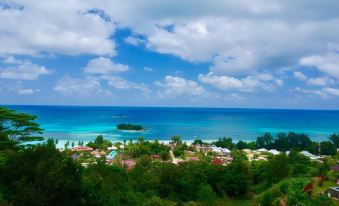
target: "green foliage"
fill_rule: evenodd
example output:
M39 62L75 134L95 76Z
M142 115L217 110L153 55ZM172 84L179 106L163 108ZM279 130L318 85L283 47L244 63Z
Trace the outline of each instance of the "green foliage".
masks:
M81 202L82 193L81 188L81 176L80 174L81 168L73 162L71 158L62 154L56 149L52 141L50 141L45 145L40 145L26 149L16 154L8 156L8 160L1 170L1 183L7 188L7 196L9 201L16 205L79 205Z
M311 202L311 206L334 206L334 204L332 200L327 195L323 194L324 195L318 195L313 198Z
M328 141L323 141L322 143L321 141L320 147L320 151L322 155L335 155L337 153L337 149L335 145L332 142Z
M136 125L128 123L126 124L127 123L122 123L117 125L117 129L122 130L132 130L139 131L144 130L143 126L139 125Z
M339 133L335 133L331 135L330 134L329 138L333 143L336 147L337 148L339 148Z
M181 138L180 136L172 136L172 138L171 139L174 144L181 144L182 143Z
M273 137L270 133L266 133L262 136L257 137L257 139L256 143L258 148L262 148L271 149L273 146Z
M280 154L272 157L268 162L266 166L266 173L267 175L265 179L270 183L274 183L278 182L283 179L289 176L290 172L290 168L287 156L284 154Z
M2 135L6 136L11 140L20 140L25 141L33 139L37 139L36 135L38 134L42 134L43 129L41 129L39 124L35 123L37 116L32 115L24 113L17 113L16 111L12 110L2 107L0 107L0 135Z
M296 178L298 179L294 179L290 180L289 184L289 188L287 193L288 205L309 205L309 202L310 200L307 194L308 193L303 192L304 186L306 185L307 181L306 179L300 178Z
M163 144L161 144L157 141L152 142L148 141L140 141L137 143L129 143L124 150L125 154L129 155L129 156L134 158L138 158L144 155L151 155L156 154L161 156L165 160L169 159L169 147Z
M218 141L212 143L215 145L215 146L225 148L230 149L230 150L234 148L235 146L232 142L232 138L228 138L224 137L225 138L219 138Z
M246 142L242 141L239 141L238 143L237 141L236 148L240 150L244 149L248 149L249 148Z
M182 144L178 144L174 147L173 152L174 156L177 157L182 157L184 156L184 152L187 148L188 150L188 147L186 143Z
M107 150L107 148L112 146L112 143L109 141L104 139L102 135L98 135L94 141L95 142L90 142L86 145L93 148L95 149L106 150Z
M194 145L202 145L205 143L200 139L195 139L193 142Z
M204 205L210 206L215 204L216 202L216 195L214 191L213 190L210 185L206 184L205 185L201 185L198 189L197 196L197 200L203 204Z

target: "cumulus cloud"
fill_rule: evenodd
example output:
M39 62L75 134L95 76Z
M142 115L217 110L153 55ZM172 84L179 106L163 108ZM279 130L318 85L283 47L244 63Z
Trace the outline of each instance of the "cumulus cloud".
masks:
M339 96L339 89L327 87L322 89L324 90L323 91L331 95L335 96Z
M339 79L339 54L336 52L330 52L324 55L314 55L308 56L301 58L300 63L301 65L306 66L313 66L320 70L322 72L329 75Z
M306 84L314 86L323 86L335 84L335 81L332 79L326 76L322 77L318 77L312 78L308 77L302 73L300 72L294 72L293 74L295 78L299 79L298 80L306 82Z
M307 78L303 73L299 72L294 72L293 74L295 78L297 78L299 80L303 81L307 80Z
M215 74L211 72L206 75L201 74L200 73L198 77L200 81L204 83L209 84L214 87L223 90L236 90L244 92L252 92L256 90L257 89L261 89L269 91L272 91L277 85L281 86L283 83L281 79L274 80L273 76L270 74L260 74L257 76L247 76L243 78L239 78L239 79L231 76L227 76L223 75L224 76L215 75Z
M145 93L149 93L150 91L146 85L144 84L140 84L136 83L126 80L121 77L108 75L104 75L100 77L100 78L107 81L108 85L109 85L117 89L128 89L139 90Z
M6 64L21 64L22 62L23 61L19 60L12 56L9 56L7 57L2 61Z
M66 2L62 4L57 1L38 1L23 1L19 0L14 4L7 4L6 9L0 8L0 54L24 54L33 55L42 53L42 52L73 55L82 54L112 55L116 54L114 41L109 38L115 32L115 24L102 18L98 12L88 12L95 6L89 2L79 1Z
M35 93L36 92L32 89L21 89L20 91L19 89L17 93L21 95L30 95Z
M129 70L129 67L130 66L112 62L109 58L102 57L98 57L100 58L97 58L90 60L86 67L85 66L84 71L85 73L98 74L107 74L113 72L124 72Z
M146 42L146 40L136 37L132 36L129 36L125 38L124 41L129 44L136 46L145 44Z
M38 65L33 63L29 61L26 61L21 64L4 68L2 70L0 67L0 78L10 79L27 80L33 80L37 79L40 75L45 75L51 73L50 71L43 66Z
M320 97L326 99L333 97L338 97L339 95L339 89L335 88L327 87L325 87L321 89L317 89L313 90L309 89L303 89L299 87L296 87L294 91L295 91L312 95L315 95Z
M106 94L106 95L110 94L110 92L102 88L100 82L97 80L93 78L88 77L85 79L73 78L69 76L65 76L59 80L58 81L54 87L54 91L55 91L64 95L71 95L88 96L94 94Z
M170 98L177 97L179 96L184 98L185 97L200 96L202 97L208 94L206 90L196 82L194 81L185 79L180 77L172 76L166 76L164 80L162 81L155 81L154 84L160 88L159 95L162 98Z

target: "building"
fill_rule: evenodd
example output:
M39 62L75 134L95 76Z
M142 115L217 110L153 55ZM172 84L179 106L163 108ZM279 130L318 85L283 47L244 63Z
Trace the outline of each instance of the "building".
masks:
M93 151L93 148L86 146L77 146L79 147L75 147L71 150L76 151Z
M330 187L328 190L328 194L331 198L332 197L339 199L339 187Z

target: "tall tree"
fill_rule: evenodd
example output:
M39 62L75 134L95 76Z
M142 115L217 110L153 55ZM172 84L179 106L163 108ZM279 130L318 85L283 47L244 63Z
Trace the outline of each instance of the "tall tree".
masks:
M0 134L7 136L10 140L17 140L15 141L21 140L25 141L29 140L44 139L39 135L43 133L43 129L40 128L40 125L35 122L37 118L37 116L32 115L24 113L18 113L14 110L12 110L2 107L0 107Z

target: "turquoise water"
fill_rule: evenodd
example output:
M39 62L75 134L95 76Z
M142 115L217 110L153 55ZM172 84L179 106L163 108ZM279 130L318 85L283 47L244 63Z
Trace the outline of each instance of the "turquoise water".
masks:
M296 110L256 109L229 109L207 108L168 108L136 107L97 107L75 106L6 106L21 112L27 112L39 116L38 121L45 130L45 136L55 138L61 140L80 141L91 141L95 139L96 135L103 134L105 138L114 141L121 141L125 139L130 139L134 140L141 136L150 139L169 140L172 135L179 135L185 140L192 140L196 138L200 138L206 140L214 140L220 137L231 137L235 140L254 140L257 136L267 132L273 133L290 131L307 133L315 140L321 140L326 139L328 135L334 132L339 132L339 111L317 110ZM118 131L115 126L120 123L124 123L141 124L146 128L146 132L128 132Z

